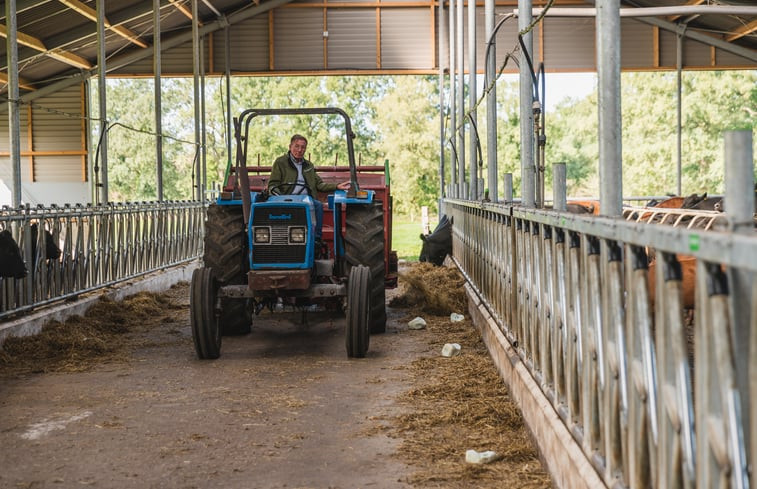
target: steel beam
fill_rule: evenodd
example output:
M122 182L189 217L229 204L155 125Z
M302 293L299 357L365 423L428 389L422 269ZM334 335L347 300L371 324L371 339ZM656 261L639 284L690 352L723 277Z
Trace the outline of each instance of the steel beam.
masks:
M604 0L599 6L596 26L597 32L598 87L599 98L598 102L599 120L599 162L600 208L602 215L616 217L622 215L622 158L620 70L620 29L619 0Z
M224 30L225 35L224 42L224 66L226 90L226 142L228 163L229 163L233 160L232 151L232 143L231 143L233 135L232 130L231 105L231 98L230 94L231 90L231 73L230 62L231 58L230 37L230 28L228 25Z
M521 188L522 204L526 207L535 207L535 180L534 141L534 123L532 107L533 103L533 74L529 67L527 56L533 56L533 35L529 30L522 35L523 42L526 52L521 52L519 69L520 101L521 177ZM518 28L521 33L529 27L531 20L531 15L518 17ZM532 12L532 0L518 0L519 12Z
M476 1L468 1L468 66L469 114L471 122L469 129L469 136L470 192L470 200L479 200L478 177L478 170L479 168L476 150L478 146L476 126L477 124L477 112L476 108L477 98L477 73L476 50Z
M489 90L487 94L487 166L488 170L487 181L489 193L489 199L493 202L498 202L498 180L497 157L497 120L496 97L496 43L493 38L495 10L494 0L485 0L485 32L488 43L488 58L484 60L486 64L485 69L486 73L484 87Z
M8 99L9 121L9 160L12 176L12 202L14 207L18 208L21 203L21 191L20 144L20 125L19 102L18 54L16 4L16 0L6 0L5 9L5 26L8 33L6 40L6 50L9 55L10 63L8 74Z
M454 134L458 139L457 152L459 160L458 165L458 196L462 198L467 198L467 190L465 174L465 133L464 129L465 125L465 109L464 92L465 88L464 77L464 21L463 23L464 10L463 6L464 0L456 0L456 28L457 32L456 39L457 63L458 67L457 90L459 116L459 125Z
M194 133L195 153L194 162L195 188L195 199L199 201L203 199L202 165L200 152L201 150L200 115L201 111L200 92L200 55L201 57L200 48L198 10L197 0L191 0L192 20L192 27L191 31L192 35L193 63L193 96L194 118Z
M103 204L107 203L109 199L108 188L108 169L107 150L108 146L107 97L106 74L107 66L106 62L105 27L104 17L105 15L105 0L97 0L96 6L97 16L97 37L98 67L97 65L100 128L100 183L101 189L98 202ZM97 175L95 181L97 185Z
M153 0L153 37L154 53L153 57L155 114L156 150L157 197L158 201L163 201L163 162L162 158L163 154L162 147L162 101L161 78L161 38L160 11L160 0Z
M457 71L456 56L456 9L454 0L449 0L449 53L450 63L449 67L450 89L450 122L448 131L449 135L448 141L452 150L451 156L450 173L451 195L458 199L459 196L457 178L458 154L455 143L457 132L457 82L456 75Z
M439 99L440 144L439 167L439 196L442 200L445 196L445 104L444 89L445 85L444 80L445 76L443 58L445 34L444 0L439 0L438 11L438 42L437 59L439 75L438 85ZM441 211L438 215L441 216Z
M748 238L754 237L754 223L753 219L755 204L754 188L755 176L753 153L752 130L728 131L724 135L725 193L724 206L732 232ZM729 303L733 327L731 328L733 355L736 362L735 369L736 381L741 403L740 409L742 425L742 435L747 436L751 432L750 423L757 423L757 419L749 419L750 408L750 377L756 374L749 369L750 334L757 334L757 330L751 331L753 323L757 320L754 316L757 312L752 301L752 290L754 286L754 273L730 267L727 270L729 289L733 298ZM751 402L757 402L753 397Z

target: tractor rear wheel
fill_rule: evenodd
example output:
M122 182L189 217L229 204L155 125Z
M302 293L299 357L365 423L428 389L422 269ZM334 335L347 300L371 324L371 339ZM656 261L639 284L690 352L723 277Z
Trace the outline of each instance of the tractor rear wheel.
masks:
M370 292L371 300L370 323L370 332L374 334L386 332L385 276L384 237L384 221L383 208L381 202L375 202L367 205L348 205L346 213L345 253L346 269L348 276L352 267L359 265L366 265L370 270Z
M370 339L369 326L370 302L371 298L369 289L370 279L370 271L368 267L358 265L351 269L348 280L347 311L346 346L348 357L364 358L368 349Z
M219 205L213 204L208 207L205 225L204 251L203 260L206 267L213 268L221 285L238 285L245 284L247 280L246 274L248 270L247 249L247 237L244 221L242 205ZM250 333L253 314L248 300L221 298L222 308L220 322L222 335L238 335Z
M194 270L192 277L190 289L190 315L192 335L196 352L199 359L215 359L220 356L221 340L221 333L219 325L219 316L216 310L216 306L218 290L218 283L214 275L213 269L202 267Z

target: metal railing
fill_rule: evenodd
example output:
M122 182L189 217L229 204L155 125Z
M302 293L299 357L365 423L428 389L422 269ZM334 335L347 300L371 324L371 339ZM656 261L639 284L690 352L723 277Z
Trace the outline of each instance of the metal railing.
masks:
M104 287L148 273L196 259L201 254L206 203L197 201L173 201L167 202L117 203L102 206L24 207L16 209L5 206L0 210L0 231L8 229L19 247L27 269L27 276L18 280L11 277L0 278L0 320L5 319L60 300L74 298L80 294ZM49 251L60 250L58 258L50 258ZM37 231L33 240L33 225Z
M748 234L650 224L606 217L573 215L549 210L449 199L443 203L453 223L453 256L458 265L584 453L608 487L671 488L749 487L748 464L754 467L757 450L757 361L757 291L752 288L752 277L757 270L757 239ZM692 281L695 285L694 322L690 320L681 299Z

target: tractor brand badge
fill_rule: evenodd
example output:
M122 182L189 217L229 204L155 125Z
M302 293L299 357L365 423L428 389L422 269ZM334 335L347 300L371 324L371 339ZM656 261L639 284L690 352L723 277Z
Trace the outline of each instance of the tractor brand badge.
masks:
M283 214L277 215L269 214L268 218L271 220L291 220L293 215L289 214Z

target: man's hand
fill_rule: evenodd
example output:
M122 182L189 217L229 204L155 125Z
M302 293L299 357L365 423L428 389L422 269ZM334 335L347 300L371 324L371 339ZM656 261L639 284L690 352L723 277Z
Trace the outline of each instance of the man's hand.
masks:
M348 190L350 187L350 182L348 181L340 183L337 185L337 189L342 190Z

